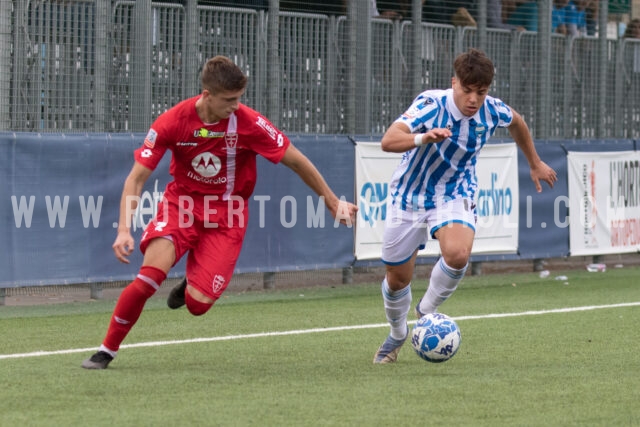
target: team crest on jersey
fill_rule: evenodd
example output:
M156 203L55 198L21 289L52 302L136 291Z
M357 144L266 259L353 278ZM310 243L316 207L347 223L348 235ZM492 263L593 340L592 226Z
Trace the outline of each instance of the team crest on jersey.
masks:
M144 145L149 148L154 148L157 137L157 133L154 129L150 129L147 134L144 141Z
M202 128L194 130L193 135L194 137L209 138L219 138L223 137L225 133L223 132L215 131L211 131L205 128Z
M238 140L238 134L236 133L226 133L225 136L225 140L227 148L235 148Z
M477 136L481 136L486 132L486 128L484 125L480 124L478 124L475 129L475 132Z

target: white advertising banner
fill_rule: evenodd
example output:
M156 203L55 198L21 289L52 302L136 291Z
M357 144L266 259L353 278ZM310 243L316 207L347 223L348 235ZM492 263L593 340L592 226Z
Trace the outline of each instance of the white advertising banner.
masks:
M478 179L478 188L476 200L478 220L472 254L513 253L517 252L519 208L517 150L515 143L495 145L486 145L480 153L476 167ZM355 241L355 252L357 260L381 258L382 239L387 209L387 204L390 200L389 181L403 154L382 152L379 142L356 142L356 187L359 209ZM437 241L430 239L419 255L436 256L440 252Z
M568 182L570 238L570 255L594 255L636 252L640 250L640 152L631 151L621 152L569 152L567 157L568 161Z

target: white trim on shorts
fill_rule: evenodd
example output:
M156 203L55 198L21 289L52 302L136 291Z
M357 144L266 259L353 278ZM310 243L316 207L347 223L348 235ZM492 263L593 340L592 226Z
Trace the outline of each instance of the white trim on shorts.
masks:
M414 211L403 211L396 203L391 203L388 207L383 236L382 254L381 258L382 262L388 265L400 265L406 263L413 255L416 250L424 249L429 235L433 238L436 231L448 224L459 223L468 226L475 232L475 227L477 220L475 205L472 200L465 198L460 198L441 203L435 208L426 210L422 209Z

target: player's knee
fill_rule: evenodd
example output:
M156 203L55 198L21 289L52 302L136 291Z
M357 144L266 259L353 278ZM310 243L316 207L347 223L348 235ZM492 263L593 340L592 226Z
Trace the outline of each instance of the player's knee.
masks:
M191 314L195 316L199 316L204 314L213 306L213 302L202 302L195 299L190 293L191 292L185 291L185 304L188 310Z
M387 284L391 290L396 291L403 289L409 284L411 283L412 276L412 272L392 271L388 270L386 274Z
M458 270L465 268L467 266L470 254L466 249L461 249L456 251L452 251L447 254L443 254L444 262L451 268Z

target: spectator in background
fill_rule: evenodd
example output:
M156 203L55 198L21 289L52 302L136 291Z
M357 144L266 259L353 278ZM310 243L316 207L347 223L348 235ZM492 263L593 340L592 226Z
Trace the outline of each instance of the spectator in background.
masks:
M567 24L566 10L569 0L554 0L553 3L552 15L551 32L556 33L567 35L569 31Z
M507 23L515 26L522 27L526 30L536 32L538 31L538 8L537 1L525 1L518 4L513 12L508 16Z
M461 26L476 26L475 18L476 12L473 0L455 0L451 1L441 0L423 0L422 15L422 21L434 23Z
M494 28L514 30L525 30L524 26L513 25L503 20L503 4L502 0L487 0L487 28Z
M406 0L371 0L373 9L373 17L392 19L410 19L411 9L411 4Z
M567 30L567 35L576 36L582 35L586 34L586 13L583 9L579 9L576 2L573 0L569 0L567 4L564 9L565 19L565 23Z
M205 0L197 2L201 5L212 6L228 7L232 7L249 8L259 10L268 10L269 0Z
M585 12L586 28L586 34L590 36L594 36L596 34L598 14L599 2L598 0L581 0L578 4L578 9L582 8Z
M552 32L569 35L583 35L588 34L587 17L587 8L589 1L585 0L560 0L554 0L552 15ZM518 4L515 10L508 16L507 23L523 27L528 31L538 31L538 8L537 1L525 1Z
M587 17L586 4L589 3L585 0L573 0L576 6L575 13L576 13L575 20L578 35L587 35Z
M330 15L346 15L346 0L280 0L280 11L307 13Z
M515 10L518 3L519 3L518 0L502 0L501 3L502 3L501 8L502 15L501 17L502 21L506 23L511 13Z
M576 6L576 10L578 15L577 20L577 28L579 33L583 35L588 35L592 36L595 35L596 26L597 8L598 0L573 0Z
M322 14L339 15L346 15L347 11L347 0L315 0L311 1L305 0L280 0L280 10L285 11ZM371 0L372 17L378 18L397 19L403 19L410 14L410 4L405 0Z
M627 38L640 39L640 19L635 19L631 20L627 25L625 31L623 35L623 38Z

